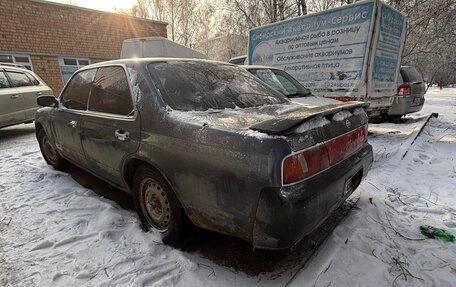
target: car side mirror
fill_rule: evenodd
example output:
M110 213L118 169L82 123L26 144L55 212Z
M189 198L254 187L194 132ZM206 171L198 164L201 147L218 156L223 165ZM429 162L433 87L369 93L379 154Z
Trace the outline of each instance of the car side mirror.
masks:
M58 102L56 98L53 96L45 95L47 96L41 96L37 98L37 103L39 106L46 107L56 107L58 106Z

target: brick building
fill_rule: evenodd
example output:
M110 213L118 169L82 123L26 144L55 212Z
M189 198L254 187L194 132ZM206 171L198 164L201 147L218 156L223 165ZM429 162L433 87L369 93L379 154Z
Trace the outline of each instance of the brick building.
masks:
M92 63L119 58L123 40L137 37L158 36L167 37L166 23L157 21L89 9L39 0L0 0L0 62L7 62L21 64L37 73L53 90L55 95L59 94L64 84L75 70L83 66Z

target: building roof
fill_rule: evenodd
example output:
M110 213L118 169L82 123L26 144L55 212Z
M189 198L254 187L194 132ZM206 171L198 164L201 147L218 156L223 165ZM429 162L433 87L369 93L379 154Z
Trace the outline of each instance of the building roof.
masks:
M157 24L168 25L168 23L167 22L155 20L139 17L116 13L104 11L88 8L78 6L69 4L67 4L45 0L28 0L30 1L47 5L51 5L58 6L66 8L84 10L90 12L107 14L121 17L125 17L132 18L138 20L156 23Z

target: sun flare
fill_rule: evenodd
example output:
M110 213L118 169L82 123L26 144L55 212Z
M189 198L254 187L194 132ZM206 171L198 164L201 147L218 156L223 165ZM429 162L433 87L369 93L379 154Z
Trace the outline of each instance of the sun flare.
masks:
M130 9L135 2L136 4L136 0L95 0L97 1L89 0L49 0L55 2L59 2L59 3L76 5L80 7L88 8L92 9L105 11L110 12L114 12L116 8L119 9Z

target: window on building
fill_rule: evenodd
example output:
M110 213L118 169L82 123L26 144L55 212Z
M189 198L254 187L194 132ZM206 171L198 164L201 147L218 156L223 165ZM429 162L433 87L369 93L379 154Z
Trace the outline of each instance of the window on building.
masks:
M95 77L89 101L89 110L99 112L122 115L129 115L133 109L133 105L125 70L121 67L106 67L102 68L99 68Z
M22 55L4 54L0 54L0 62L3 63L9 63L21 65L30 70L33 70L33 68L30 56L26 55Z
M25 73L18 72L6 71L7 74L12 83L13 86L16 87L34 86L34 85L30 79L29 79Z
M59 59L60 69L61 67L61 72L64 83L65 85L71 77L78 69L82 67L90 64L90 59L84 58L79 58L63 57Z
M6 77L5 73L0 71L0 88L9 88L10 86L10 85L7 78Z
M96 69L89 70L83 71L75 75L66 87L61 96L61 103L66 107L70 109L83 110L87 110L87 103L92 84L96 71Z

